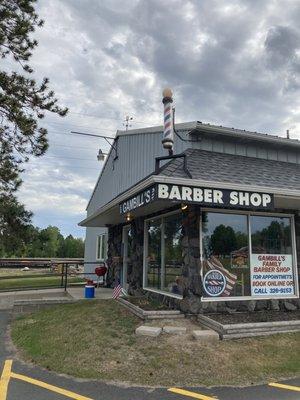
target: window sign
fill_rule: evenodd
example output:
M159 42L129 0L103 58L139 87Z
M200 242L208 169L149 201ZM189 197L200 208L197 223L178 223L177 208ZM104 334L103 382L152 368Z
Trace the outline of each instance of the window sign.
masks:
M277 296L294 295L294 282L292 260L292 256L289 254L282 254L278 255L272 254L251 254L251 284L252 290L251 292L252 296L269 296L267 297Z

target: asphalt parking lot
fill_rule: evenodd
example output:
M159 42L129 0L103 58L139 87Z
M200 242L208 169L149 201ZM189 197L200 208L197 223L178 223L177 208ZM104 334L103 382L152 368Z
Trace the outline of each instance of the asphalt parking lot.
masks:
M269 384L239 388L232 387L196 388L157 388L131 387L109 384L100 381L87 381L59 375L47 370L27 364L17 359L13 351L8 344L6 334L11 314L7 311L0 311L0 400L59 400L63 399L88 400L139 400L143 399L150 400L183 400L187 399L216 400L300 400L300 379L294 379L283 382L270 382Z

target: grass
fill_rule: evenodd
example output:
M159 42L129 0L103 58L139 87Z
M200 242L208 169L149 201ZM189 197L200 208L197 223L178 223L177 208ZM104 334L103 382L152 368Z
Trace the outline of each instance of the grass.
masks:
M274 335L269 337L255 338L232 341L221 341L217 343L204 345L192 340L188 336L180 337L166 335L148 339L134 336L134 330L141 322L118 303L112 300L103 300L64 305L32 314L14 321L12 327L12 339L24 358L58 373L65 373L77 377L126 382L141 385L163 386L224 385L241 385L298 376L300 372L300 333Z

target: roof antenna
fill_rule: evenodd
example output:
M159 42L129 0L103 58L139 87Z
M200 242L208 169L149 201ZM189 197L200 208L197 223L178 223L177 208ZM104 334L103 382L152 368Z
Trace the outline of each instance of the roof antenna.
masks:
M287 139L290 139L290 135L289 130L290 129L286 130L286 133Z
M130 121L134 120L132 119L134 118L127 115L125 118L124 123L123 121L123 126L125 126L125 130L128 131L128 128L133 126L128 122Z
M170 156L173 155L174 134L173 119L173 113L171 105L173 101L172 94L172 92L170 88L165 88L163 91L163 97L162 102L164 106L164 127L162 143L164 148L168 150Z

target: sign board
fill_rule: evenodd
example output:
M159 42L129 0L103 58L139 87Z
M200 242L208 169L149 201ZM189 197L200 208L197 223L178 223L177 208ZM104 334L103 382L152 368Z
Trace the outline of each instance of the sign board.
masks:
M205 291L208 295L213 297L220 296L224 291L226 287L226 279L223 273L222 273L218 270L209 270L205 275L203 281L203 286Z
M275 254L252 254L250 263L251 269L251 295L258 297L283 297L290 296L295 294L294 275L293 271L292 256L287 254L273 255Z
M150 203L156 198L156 186L153 186L148 188L134 196L123 202L119 204L119 210L121 215L125 214Z
M160 184L159 182L157 192L157 198L188 203L194 203L209 206L218 206L234 208L268 209L273 208L274 204L273 195L266 193L262 193L224 189L178 185L170 184Z
M271 194L236 190L200 187L181 185L158 183L140 192L134 196L119 204L120 214L125 214L150 203L156 200L166 200L178 203L190 203L213 207L216 206L226 208L239 208L268 210L274 208L274 196Z

